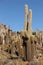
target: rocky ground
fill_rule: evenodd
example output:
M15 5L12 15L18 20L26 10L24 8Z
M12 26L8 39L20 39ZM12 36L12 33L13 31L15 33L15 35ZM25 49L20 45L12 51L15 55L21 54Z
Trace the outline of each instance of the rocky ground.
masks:
M0 65L43 65L43 60L37 61L33 61L29 62L25 61L25 62L20 59L15 60L11 60L7 59L5 60L0 60Z

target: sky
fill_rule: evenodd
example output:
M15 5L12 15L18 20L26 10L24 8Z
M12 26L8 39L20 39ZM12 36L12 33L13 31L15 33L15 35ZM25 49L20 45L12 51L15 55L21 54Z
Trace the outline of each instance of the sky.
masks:
M0 23L1 23L8 26L9 24L10 26L10 28L14 31L19 31L23 30L24 26L24 14L25 16L24 9L24 5L27 4L28 5L28 9L32 9L32 31L35 31L36 29L43 30L43 0L0 0Z

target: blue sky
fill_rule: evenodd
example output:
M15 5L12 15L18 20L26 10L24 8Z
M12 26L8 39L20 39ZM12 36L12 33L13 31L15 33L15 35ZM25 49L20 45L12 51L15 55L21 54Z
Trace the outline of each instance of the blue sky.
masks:
M43 30L43 0L0 0L0 23L2 23L6 25L10 25L11 29L14 31L21 31L23 29L24 25L24 5L27 4L28 4L30 10L31 8L32 10L32 30L34 31L36 29Z

